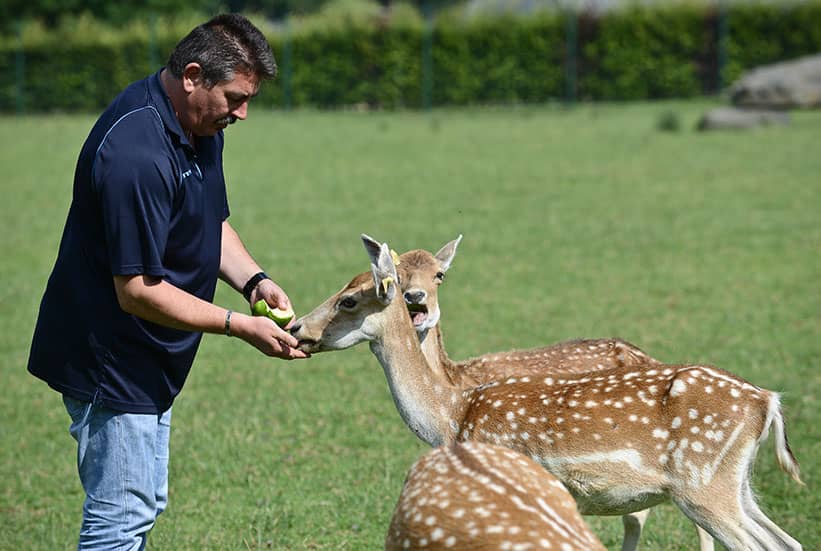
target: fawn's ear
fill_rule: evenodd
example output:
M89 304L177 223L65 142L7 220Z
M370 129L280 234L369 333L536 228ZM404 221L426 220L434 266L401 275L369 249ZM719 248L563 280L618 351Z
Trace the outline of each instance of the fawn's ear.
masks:
M449 268L455 256L457 248L463 236L460 234L457 239L451 241L445 245L435 254L435 258L439 261L443 272L446 272Z
M390 248L385 244L380 244L375 240L364 234L361 237L371 261L371 269L373 276L377 296L383 304L387 304L392 301L395 296L397 291L398 279L396 268Z

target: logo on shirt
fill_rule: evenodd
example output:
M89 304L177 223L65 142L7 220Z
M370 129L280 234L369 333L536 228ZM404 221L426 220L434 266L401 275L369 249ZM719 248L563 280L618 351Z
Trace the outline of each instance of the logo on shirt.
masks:
M181 180L184 180L194 174L201 180L203 179L203 176L199 166L195 161L192 165L194 167L191 169L189 169L181 173Z

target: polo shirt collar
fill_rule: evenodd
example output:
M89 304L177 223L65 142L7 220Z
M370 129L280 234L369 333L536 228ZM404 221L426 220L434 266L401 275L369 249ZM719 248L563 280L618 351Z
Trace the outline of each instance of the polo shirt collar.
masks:
M181 126L180 122L176 116L174 108L168 95L162 85L160 78L161 69L149 77L148 82L149 91L151 96L154 100L155 105L165 126L169 132L177 136L180 143L193 148Z

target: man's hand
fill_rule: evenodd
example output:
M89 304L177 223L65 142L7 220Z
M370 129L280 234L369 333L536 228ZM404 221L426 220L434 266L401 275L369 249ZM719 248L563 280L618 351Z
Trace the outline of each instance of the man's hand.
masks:
M286 293L276 283L269 279L265 279L260 282L251 294L250 305L254 304L261 299L265 301L270 307L285 310L292 307L289 299ZM287 330L294 323L293 319L283 328Z
M232 335L240 338L251 344L266 355L288 360L307 358L311 356L296 348L298 344L298 340L285 330L281 328L269 318L262 316L252 316L238 313L234 313L231 319L231 331Z

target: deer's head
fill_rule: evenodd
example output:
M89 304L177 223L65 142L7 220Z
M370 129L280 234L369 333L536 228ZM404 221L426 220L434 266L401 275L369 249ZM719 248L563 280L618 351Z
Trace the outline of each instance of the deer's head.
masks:
M384 312L394 299L399 291L397 269L389 247L362 233L361 237L371 261L371 271L357 275L344 287L308 314L299 318L291 329L291 333L300 341L299 348L310 353L345 349L364 341L375 341L385 334L389 321Z
M455 256L456 250L463 236L459 237L443 246L435 255L427 251L419 249L410 251L400 255L397 267L401 290L415 328L421 335L436 325L440 318L440 310L438 304L438 290Z

